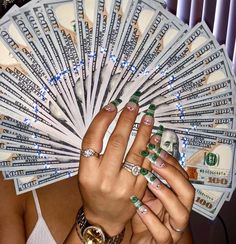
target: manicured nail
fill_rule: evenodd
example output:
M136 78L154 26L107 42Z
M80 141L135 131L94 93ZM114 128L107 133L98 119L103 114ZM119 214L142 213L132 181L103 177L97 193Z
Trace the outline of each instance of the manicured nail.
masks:
M156 161L155 167L156 166L158 168L162 168L166 167L166 165L164 161L159 157L158 157Z
M150 126L154 124L154 118L153 117L148 115L144 115L143 118L143 120L142 120L145 125Z
M122 101L121 99L117 99L113 101L104 107L106 111L111 112L115 111L117 107Z
M138 213L142 214L146 214L147 213L147 209L139 199L135 196L131 196L130 198L131 202L137 209Z
M157 175L155 175L151 172L144 168L141 168L140 173L140 174L144 176L149 183L154 184L152 183L158 179L156 176Z
M151 104L145 114L149 116L154 117L154 114L156 109L156 105L152 104Z
M146 157L149 155L149 152L144 150L145 151L141 151L140 154L141 156Z
M156 153L158 157L160 156L162 158L166 158L168 155L167 151L166 153L162 148L156 146L156 145L149 143L147 146L148 149L151 150Z
M149 184L147 184L153 188L161 189L162 184L160 180L157 178L152 182L149 182Z
M133 111L137 109L138 108L138 104L140 96L141 96L141 92L138 91L134 93L131 97L129 101L126 106L126 107L129 111Z
M132 103L138 104L141 94L141 92L140 91L136 91L131 97L129 101L130 102L134 102Z
M161 124L157 129L156 133L153 135L153 139L156 143L160 143L161 142L161 138L164 130L164 128Z

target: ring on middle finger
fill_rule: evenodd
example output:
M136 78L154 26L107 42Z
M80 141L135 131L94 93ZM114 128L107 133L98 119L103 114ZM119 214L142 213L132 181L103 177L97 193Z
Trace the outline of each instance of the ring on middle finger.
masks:
M122 166L123 168L130 172L135 176L138 176L140 173L141 167L132 163L131 163L127 161L125 161Z

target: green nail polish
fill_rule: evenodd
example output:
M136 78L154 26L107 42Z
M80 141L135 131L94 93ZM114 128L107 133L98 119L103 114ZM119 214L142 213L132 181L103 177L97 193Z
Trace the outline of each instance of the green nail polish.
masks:
M114 101L110 102L117 107L122 101L122 100L118 98L119 99L115 99Z
M157 178L154 174L149 171L147 171L147 174L143 175L148 182L152 184L155 180L156 181Z
M150 143L147 145L148 149L153 150L156 146L153 144Z
M162 150L161 148L156 148L156 150L155 151L158 156L159 157Z
M164 128L161 124L157 129L156 133L154 134L161 136L162 136L164 129Z
M140 173L141 174L144 176L148 174L149 171L147 169L143 168L141 168Z
M135 196L131 196L130 198L131 204L132 202L134 206L138 209L143 205L141 201Z
M141 156L146 157L150 154L149 153L148 151L142 151L140 152Z
M151 104L145 114L150 116L154 117L154 114L156 109L156 105L152 104Z
M138 91L134 93L131 97L129 101L130 102L134 102L132 103L138 104L140 96L141 96L141 92L139 91Z

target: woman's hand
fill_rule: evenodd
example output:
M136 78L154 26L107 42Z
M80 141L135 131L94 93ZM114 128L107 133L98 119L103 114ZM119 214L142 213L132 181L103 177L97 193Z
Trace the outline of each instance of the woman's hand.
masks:
M140 94L136 93L131 99L121 113L119 119L106 147L104 154L97 157L95 155L89 157L81 156L79 174L78 178L80 191L82 197L84 210L86 217L91 224L99 225L112 237L123 230L125 225L130 218L135 214L135 210L131 204L129 199L132 194L142 198L146 187L146 182L144 178L138 181L136 177L122 167L125 160L142 167L143 159L139 152L145 149L150 137L153 124L153 106L148 110L148 114L143 117L135 139L131 148L125 158L126 149L130 134L132 130L138 111L138 101ZM98 153L102 152L103 143L103 139L109 126L117 114L116 103L114 102L108 105L99 112L91 124L82 142L82 150L91 149Z
M189 218L189 214L191 210L194 198L194 189L188 180L187 174L186 173L179 164L176 159L164 151L160 151L158 148L159 144L156 144L155 149L152 143L151 146L149 144L149 150L150 154L145 157L149 158L152 162L152 169L168 183L169 187L165 185L157 178L153 177L150 171L148 174L146 170L142 170L142 173L149 182L141 203L135 196L132 200L138 209L137 208L137 213L132 220L132 226L133 234L131 243L139 244L144 243L176 243L181 240L181 243L192 243L191 236L186 233L184 235L184 231L188 225ZM154 151L160 155L155 161L150 156ZM150 142L154 143L153 137Z

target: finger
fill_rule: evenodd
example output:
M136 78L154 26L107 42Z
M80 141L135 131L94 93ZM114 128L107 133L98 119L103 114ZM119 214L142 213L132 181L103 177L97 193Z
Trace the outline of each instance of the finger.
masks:
M150 154L145 157L150 160L152 168L156 173L166 180L169 185L171 188L176 194L185 207L190 211L191 210L195 191L193 187L187 179L180 173L178 169L176 169L173 165L169 164L156 154Z
M166 186L156 177L156 179L152 179L152 181L149 180L148 187L153 194L159 199L170 216L170 222L175 229L183 229L188 225L189 217L189 212L188 210L181 202L171 189L170 189ZM152 174L151 171L150 174Z
M143 158L140 154L140 151L145 149L148 142L149 142L151 134L154 121L153 117L155 110L156 105L150 105L149 108L145 114L142 118L141 122L134 141L126 157L125 161L141 166L143 162ZM136 181L137 177L132 176L132 174L129 174L132 181L134 184ZM125 171L127 172L121 172L121 174L126 174L129 172Z
M138 101L141 94L140 92L136 92L131 98L121 113L115 128L112 134L109 139L104 155L105 160L101 163L101 168L102 168L109 171L113 176L115 171L117 174L120 170L121 164L123 161L124 156L129 138L131 132L136 118L137 116L139 107L138 106Z
M137 197L133 196L131 197L131 201L136 208L137 210L137 212L140 217L142 221L147 227L147 228L157 243L172 243L172 238L169 231L162 223L156 215L152 212L150 208L143 204Z
M152 137L150 139L150 143L154 144L159 147L160 145L163 132L164 128L162 125L159 125L156 130L156 131Z
M117 108L116 110L117 105L122 101L119 100L114 100L116 101L112 102L103 108L96 116L89 127L83 139L82 144L82 150L90 148L95 151L95 152L100 153L102 149L102 144L104 136L110 124L115 117L117 112ZM86 168L89 167L91 161L94 167L94 163L95 157L87 157L81 156L80 165L80 170L83 169L83 165L86 160Z
M147 145L147 149L148 147L149 151L151 151L155 153L162 158L169 164L173 166L182 173L185 178L188 179L189 179L187 172L183 169L179 163L176 158L175 158L171 155L159 147L155 145L150 143L150 144Z

